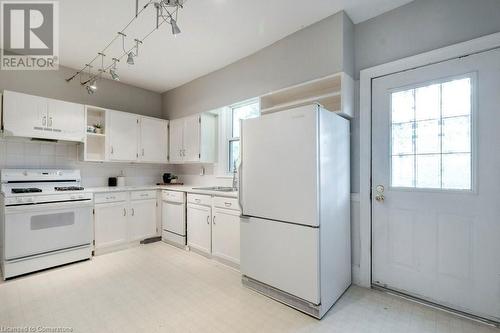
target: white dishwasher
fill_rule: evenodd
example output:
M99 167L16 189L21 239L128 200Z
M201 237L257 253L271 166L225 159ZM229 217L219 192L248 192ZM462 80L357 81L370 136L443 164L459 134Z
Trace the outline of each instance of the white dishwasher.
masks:
M184 192L164 190L162 193L162 240L173 245L184 247L186 244L186 213L185 194Z

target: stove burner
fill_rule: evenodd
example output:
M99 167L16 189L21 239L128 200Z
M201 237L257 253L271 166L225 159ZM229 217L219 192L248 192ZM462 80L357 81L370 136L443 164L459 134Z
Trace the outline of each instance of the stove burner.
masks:
M12 188L12 193L29 193L42 192L42 190L38 188L14 188L13 190Z
M75 186L69 186L67 187L55 187L54 190L57 191L80 191L85 189L83 187Z

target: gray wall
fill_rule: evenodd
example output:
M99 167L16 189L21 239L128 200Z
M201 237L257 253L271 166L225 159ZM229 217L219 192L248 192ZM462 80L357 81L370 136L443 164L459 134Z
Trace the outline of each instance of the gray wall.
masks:
M98 81L98 92L91 96L87 94L86 90L79 83L79 78L69 83L64 80L74 74L74 70L61 66L58 71L0 71L0 91L7 90L11 90L46 97L79 103L103 107L117 110L158 117L162 117L161 106L161 95L157 93L106 79Z
M354 30L351 21L344 13L340 12L288 36L281 40L249 56L223 68L163 94L163 114L168 120L199 112L206 111L258 96L278 89L335 73L340 71L353 72L352 51L353 46L352 37ZM342 34L345 29L347 38ZM344 56L347 58L344 65Z
M355 29L355 59L356 77L359 77L359 70L457 43L500 31L500 0L417 0L408 4L356 25Z

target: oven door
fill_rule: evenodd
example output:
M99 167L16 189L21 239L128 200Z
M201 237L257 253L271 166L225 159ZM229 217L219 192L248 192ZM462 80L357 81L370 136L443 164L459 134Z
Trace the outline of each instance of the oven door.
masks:
M42 254L84 245L91 245L93 228L92 225L92 211L93 203L90 199L89 201L56 203L29 205L5 207L5 250L4 254L6 260L13 260L20 259L34 255Z

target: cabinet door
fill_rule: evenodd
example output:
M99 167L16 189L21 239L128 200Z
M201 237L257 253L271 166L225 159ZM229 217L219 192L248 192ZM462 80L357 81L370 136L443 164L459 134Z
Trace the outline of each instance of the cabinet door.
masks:
M211 208L204 206L188 204L187 213L187 243L189 246L206 253L209 254L211 253Z
M144 117L141 117L140 122L140 145L139 158L141 162L164 163L168 161L168 121L164 120Z
M183 153L183 143L184 123L184 119L170 120L169 141L169 158L170 162L175 163L180 163L184 160Z
M116 111L110 111L110 123L108 127L108 132L110 136L110 159L114 161L136 161L138 157L137 148L138 150L138 125L139 119L137 115L133 114Z
M126 202L117 202L119 203L99 204L95 205L95 245L96 249L119 245L127 242L127 206Z
M155 236L157 233L157 219L156 200L140 200L136 201L132 201L131 203L129 223L130 229L130 240L142 240L146 238Z
M49 137L50 133L46 130L48 118L47 111L47 99L40 97L9 91L5 91L3 94L3 122L5 135L10 136L45 138Z
M240 260L240 211L221 209L214 209L212 231L212 254L223 259L239 264Z
M85 116L84 105L51 99L48 99L48 118L47 123L48 127L52 129L53 138L61 140L83 142L85 135Z
M184 131L183 135L184 147L184 160L187 162L196 162L200 161L200 116L197 115L184 118Z

